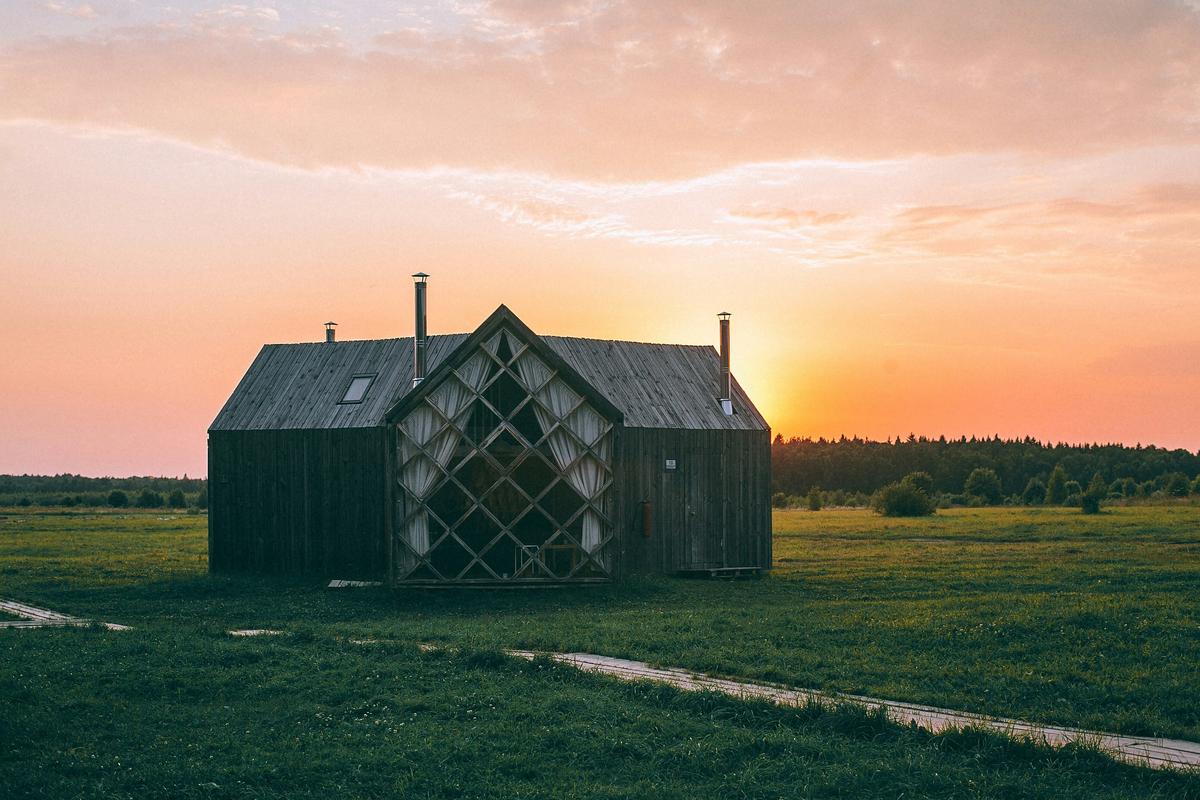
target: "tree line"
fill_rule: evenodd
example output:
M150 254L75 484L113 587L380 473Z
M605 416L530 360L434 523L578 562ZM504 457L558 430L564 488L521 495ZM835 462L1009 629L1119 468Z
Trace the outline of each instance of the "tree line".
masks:
M987 496L1020 501L1029 488L1036 494L1038 486L1060 481L1086 488L1098 473L1124 496L1162 492L1187 494L1200 474L1200 453L1142 445L1044 443L1029 437L1021 439L982 438L936 439L912 436L882 441L843 437L836 440L776 437L772 446L773 492L795 497L808 495L813 489L870 495L915 473L925 473L930 479L930 494L962 495L973 472L982 469L994 473L998 486L988 485Z
M191 508L199 510L207 508L207 481L201 478L136 476L123 478L109 477L89 477L72 474L48 475L0 475L0 506L45 506L86 507Z
M145 476L117 477L91 477L67 473L53 475L7 474L0 475L0 494L26 493L30 494L45 493L107 492L116 489L131 493L147 489L162 493L168 493L177 489L186 493L197 493L207 484L204 478L190 478L185 474L182 478Z

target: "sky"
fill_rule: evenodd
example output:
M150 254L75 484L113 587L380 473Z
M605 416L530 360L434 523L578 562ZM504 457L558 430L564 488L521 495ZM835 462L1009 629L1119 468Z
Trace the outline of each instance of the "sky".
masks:
M322 340L324 320L337 320L341 339L412 335L411 273L430 272L430 333L468 332L503 302L539 333L716 345L718 311L732 312L733 368L775 430L786 436L1011 436L1200 448L1200 2L1166 0L829 2L538 2L510 0L413 3L311 0L257 4L136 0L2 0L0 29L0 473L206 474L206 429L263 343Z

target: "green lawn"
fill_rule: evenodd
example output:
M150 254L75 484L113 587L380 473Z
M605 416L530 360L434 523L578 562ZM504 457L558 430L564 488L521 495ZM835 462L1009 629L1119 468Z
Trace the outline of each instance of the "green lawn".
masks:
M1118 766L1085 751L1058 754L973 735L927 736L847 712L789 711L620 683L542 664L524 665L491 656L500 646L579 650L1044 721L1200 740L1200 693L1195 676L1200 643L1200 507L1142 505L1087 518L1070 509L947 510L928 520L890 521L862 511L782 512L776 515L776 571L769 578L732 584L664 579L589 589L403 592L323 589L311 582L207 577L203 518L156 513L62 514L0 511L0 594L68 613L134 625L135 631L47 630L0 631L0 783L21 796L174 794L184 796L625 796L1006 797L1200 797L1199 780ZM267 639L230 639L223 631L237 627L279 628L289 635ZM419 640L458 644L463 655L421 654Z

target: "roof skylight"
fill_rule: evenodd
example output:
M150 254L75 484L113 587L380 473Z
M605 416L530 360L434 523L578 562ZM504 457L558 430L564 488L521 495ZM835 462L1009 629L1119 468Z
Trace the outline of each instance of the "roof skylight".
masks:
M353 377L342 399L338 402L341 404L352 404L361 403L364 399L374 379L375 375L358 375Z

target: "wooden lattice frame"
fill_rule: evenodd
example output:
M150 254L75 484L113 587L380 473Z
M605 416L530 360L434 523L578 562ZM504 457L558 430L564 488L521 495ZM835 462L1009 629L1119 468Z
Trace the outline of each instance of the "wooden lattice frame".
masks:
M475 389L455 370L444 380L457 380L468 393L455 420L447 418L428 392L405 419L423 408L433 412L438 425L424 447L407 434L403 419L397 421L397 487L402 503L394 540L393 579L398 582L548 582L610 579L611 575L611 545L614 540L611 514L613 477L612 464L614 426L581 395L561 416L536 397L560 374L532 351L527 343L504 326L476 350L488 359L489 369L496 368ZM537 565L544 574L521 578L515 567L511 577L503 577L484 558L507 537L518 551L531 549L512 530L531 514L540 514L554 529L537 548L538 552L564 543L580 556L566 573L556 574L542 560ZM426 502L415 499L401 481L409 460L423 455L439 473L425 494ZM584 458L593 458L603 471L600 487L593 498L584 497L564 477ZM526 506L505 524L483 501L505 483L519 492ZM455 520L443 520L427 501L451 483L470 501ZM506 415L484 396L507 373L525 395ZM450 538L471 557L455 574L444 574L432 564L435 551ZM531 403L554 422L532 443L512 422ZM563 521L541 505L559 483L582 499L578 507ZM534 495L513 476L530 458L539 460L554 476ZM554 458L541 452L549 437L559 432L571 438L579 452L565 469L559 469ZM458 473L475 458L482 458L497 476L480 491L464 485ZM604 422L599 434L590 445L565 422L584 407ZM499 531L478 548L468 544L460 529L479 512ZM590 510L600 521L599 543L589 552L570 530ZM424 512L430 522L429 546L425 553L418 552L404 536L410 522ZM468 422L477 403L481 403L499 421L478 441L467 432ZM449 462L444 467L428 449L449 427L453 428L460 439ZM521 445L521 452L505 466L488 449L506 432ZM529 388L516 366L523 357L537 358L546 376L537 387ZM486 345L497 341L506 335L511 355L505 360ZM478 567L482 567L488 577L467 578ZM433 577L415 578L409 577L424 570ZM401 575L397 565L411 563Z

